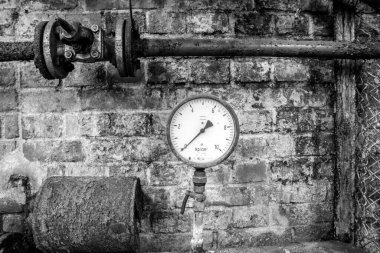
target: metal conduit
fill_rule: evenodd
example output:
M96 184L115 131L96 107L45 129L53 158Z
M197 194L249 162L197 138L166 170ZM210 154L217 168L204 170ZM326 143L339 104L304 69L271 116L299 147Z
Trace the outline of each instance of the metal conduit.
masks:
M380 58L380 43L369 43L363 44L348 42L318 41L301 41L283 40L261 39L243 38L245 39L147 39L142 41L138 56L148 57L151 56L239 56L265 56L288 57L326 58L333 59L337 58L358 59Z
M380 58L380 43L367 43L363 44L348 42L318 41L303 41L281 40L257 39L248 38L240 39L145 39L138 43L136 51L138 57L173 56L219 56L223 57L236 56L258 56L281 57L295 57L318 58L334 59L338 58L357 59L371 59ZM32 42L0 42L0 62L11 61L33 60L34 56Z

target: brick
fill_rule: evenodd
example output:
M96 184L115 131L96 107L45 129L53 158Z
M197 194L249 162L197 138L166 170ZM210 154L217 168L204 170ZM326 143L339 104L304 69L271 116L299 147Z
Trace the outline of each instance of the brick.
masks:
M245 159L249 159L265 157L284 157L291 156L295 154L295 142L294 138L290 135L266 134L261 134L263 135L252 136L241 138L236 151L239 156Z
M249 206L237 207L233 208L233 219L232 221L233 227L240 228L260 227L264 227L268 226L269 220L269 208L266 206L262 205L258 205L256 206Z
M16 141L0 141L0 160L7 154L15 150L16 148Z
M333 5L331 1L329 0L304 0L300 1L301 5L301 9L304 11L317 12L332 12Z
M334 117L333 110L331 109L323 110L325 109L306 109L308 110L303 110L300 112L298 121L299 125L297 131L297 132L316 131L329 131L327 130L333 131L334 129Z
M273 208L279 208L279 214L286 217L288 221L289 226L305 225L309 224L333 222L333 204L328 202L327 203L317 204L285 204Z
M23 144L23 152L26 158L30 161L53 162L79 162L85 160L85 156L83 153L82 143L79 141L28 141Z
M253 247L271 246L282 245L289 245L292 241L291 230L285 228L280 227L276 228L269 228L265 229L261 228L253 228L237 229L224 231L220 231L219 236L219 247L228 248L239 248L241 249Z
M74 137L78 137L82 135L83 134L82 131L80 122L81 120L79 115L65 115L64 117L65 127L65 131L64 136L70 138ZM91 131L92 129L88 130Z
M295 131L299 133L304 132L325 131L334 129L334 119L332 109L313 109L315 108L308 109L290 108L285 107L278 110L277 115L277 124L276 128L281 131L287 131L285 132Z
M129 7L129 2L127 1L116 0L104 1L98 1L86 0L84 1L85 5L85 9L90 11L94 10L117 9L128 9ZM132 8L135 9L151 9L162 8L167 6L167 1L165 0L163 1L145 0L143 1L133 1L132 4ZM168 4L170 4L170 0L169 2Z
M17 90L2 90L4 91L0 91L0 112L5 112L15 110L17 109L17 105L18 95L16 91Z
M106 72L105 68L104 63L90 63L92 64L84 63L75 63L75 69L71 72L69 74L64 80L64 86L69 87L74 87L93 86L100 87L106 85Z
M191 243L192 233L185 233L163 234L158 235L153 233L143 233L139 235L140 237L141 252L186 252L190 250L191 246L190 241Z
M20 84L21 88L28 88L47 87L57 87L59 84L59 80L48 80L42 77L41 73L39 71L36 67L33 62L27 62L29 63L22 64L20 68L21 70L20 80Z
M25 113L34 113L57 112L74 112L79 110L79 102L77 92L72 90L63 90L61 91L50 91L30 92L26 92L22 93L21 104L22 111Z
M172 99L174 107L175 106L174 102L177 103L189 96L200 94L209 93L207 94L213 95L220 98L228 103L233 108L236 110L248 110L252 108L249 103L256 100L252 95L251 89L241 88L233 88L226 86L221 88L199 87L194 88L185 93L185 95L179 94L175 94L176 100Z
M257 182L261 182L266 180L266 173L268 165L265 162L261 161L258 161L254 162L250 162L238 163L234 165L234 169L232 173L232 182L237 183L246 183Z
M18 203L14 200L9 198L0 198L0 214L20 213L23 212L24 208L24 207L22 204Z
M153 34L181 34L186 33L186 14L178 12L169 12L162 10L154 10L147 13L147 32Z
M247 187L235 187L225 186L227 187L220 188L216 188L212 187L206 189L206 204L210 206L216 205L225 206L240 206L249 205L250 201L250 192Z
M334 35L334 17L331 15L326 15L320 14L318 15L313 15L312 18L313 25L312 27L313 31L312 32L314 36L333 37Z
M299 155L323 155L334 154L335 152L334 136L330 133L317 132L310 136L298 136L295 141L296 141L295 145L296 153Z
M23 233L24 231L24 217L23 215L15 214L10 214L6 215L3 215L3 231L6 232L19 233Z
M63 16L63 18L70 21L71 22L79 22L84 26L90 28L93 24L100 26L100 28L103 28L103 24L102 15L99 13L65 13Z
M334 237L334 229L331 221L330 223L325 223L314 225L300 226L296 227L293 229L294 235L294 240L298 242L307 242L320 240L324 241L328 240L332 240Z
M275 27L275 20L273 15L266 13L248 12L246 13L243 12L235 14L235 26L234 30L236 34L239 34L255 36L262 36L273 35Z
M109 176L123 177L130 176L134 176L139 178L140 180L141 185L143 185L143 186L148 184L147 179L146 173L148 169L149 164L142 162L131 162L122 165L118 165L110 166L109 169Z
M252 90L250 97L246 100L246 104L245 109L252 108L262 108L269 109L279 107L320 107L331 106L333 102L333 91L332 86L315 85L314 88L308 87L295 87L283 89L268 89L270 88Z
M13 188L8 188L1 191L0 194L0 214L19 213L23 211L24 211L24 206L26 203L26 196L24 187L11 187Z
M7 139L11 139L20 137L19 136L19 127L18 120L18 116L17 114L15 115L5 115L3 119L4 125L4 137Z
M151 162L156 161L169 153L168 147L163 140L150 138L126 138L124 139L115 139L93 140L91 141L88 156L91 161L103 162L124 161L138 161Z
M120 137L137 136L145 136L150 135L153 131L153 122L152 115L144 113L125 114L111 113L99 115L96 119L96 123L98 131L98 136L116 136Z
M220 13L202 12L200 13L193 13L187 17L187 25L188 33L203 34L221 34L229 32L229 17L224 13Z
M0 64L0 87L6 87L6 88L15 86L16 78L16 68L14 64L10 63L4 63Z
M63 128L63 120L61 115L39 115L37 116L26 116L22 118L22 135L23 139L42 138L57 138L62 136Z
M186 176L187 171L191 171L191 167L184 165L180 164L160 163L154 162L149 166L147 170L148 180L149 185L158 186L162 186L177 185L183 183L187 183Z
M189 214L180 215L179 213L175 212L154 212L150 215L150 219L154 234L155 233L167 233L190 232L191 230L191 219Z
M16 29L16 35L20 37L28 38L33 39L35 28L37 26L39 22L44 21L49 21L52 15L52 14L45 12L29 12L27 13L21 13L19 17L15 27Z
M277 15L275 18L275 29L278 35L282 35L301 36L307 36L308 34L308 22L307 18L303 15L298 15L292 14L288 15L284 14L285 15Z
M320 180L312 182L314 184L298 183L283 185L277 185L277 191L275 187L272 188L273 193L275 196L274 200L278 203L319 203L329 201L331 200L331 194L332 182L325 180Z
M208 168L207 175L207 185L226 185L226 184L230 183L230 176L232 169L232 165L230 164L219 164L219 165Z
M313 83L334 83L335 81L334 66L334 61L330 60L309 60L309 63L311 75L310 82Z
M234 78L237 82L242 83L261 82L265 82L270 81L270 74L271 64L268 59L263 59L257 58L259 59L243 60L233 61L232 67L234 72Z
M105 22L105 29L107 36L110 36L115 33L117 19L121 18L125 19L129 18L129 12L127 13L114 12L110 11L112 12L105 12L103 16L104 16ZM135 28L139 30L138 31L141 35L141 33L145 33L147 32L146 23L146 15L144 11L137 10L133 10L133 19L135 23Z
M195 60L191 62L191 67L190 81L199 84L212 84L216 83L223 84L228 83L230 79L229 62L228 60Z
M18 0L5 0L1 2L0 5L0 9L9 9L7 8L12 9L18 7Z
M224 230L228 228L232 222L233 214L233 209L231 208L219 207L215 206L217 207L210 207L205 210L204 217L203 216L204 228L206 230Z
M275 161L271 162L270 166L271 176L271 180L276 181L282 182L284 185L288 183L292 183L301 181L305 182L309 182L312 180L319 180L325 178L331 180L333 176L334 162L332 157L304 157L302 158L298 158L287 160Z
M64 164L60 163L48 163L43 165L45 170L47 173L47 177L58 176L67 176L71 177L75 176L75 177L79 176L84 177L109 177L110 175L109 170L110 172L110 167L105 165L98 166L96 165L91 165L79 163L68 163Z
M84 90L80 92L81 106L83 110L107 110L105 111L114 110L120 110L124 109L128 110L141 109L166 109L165 104L168 101L164 101L165 98L162 98L162 93L159 91L153 91L149 93L143 89L104 90L92 89L88 90Z
M148 83L156 84L169 83L184 83L188 82L189 78L189 61L178 60L180 61L154 61L148 62L147 66L148 72Z
M19 15L17 11L15 10L9 9L11 10L4 9L6 10L1 10L0 21L0 36L14 36L15 32L15 23L17 20Z
M144 195L144 210L150 211L155 210L164 210L174 206L174 202L173 204L172 199L174 192L174 191L168 189L153 187L147 187L143 189Z
M168 121L169 115L169 113L155 113L153 114L152 115L152 133L158 135L166 135L166 126Z
M258 9L270 9L279 10L292 11L296 11L300 9L301 4L301 0L285 0L281 1L273 0L260 0L255 2Z
M78 5L78 0L55 0L51 1L47 0L40 0L36 1L23 1L23 8L34 11L56 10L70 10L75 9Z
M276 81L305 81L309 80L310 76L309 66L307 65L303 62L299 60L288 59L284 59L278 58L274 63L274 77Z
M254 8L254 1L250 0L234 1L236 0L221 0L213 1L195 0L191 1L183 0L164 0L160 1L150 0L145 0L141 1L136 1L132 2L133 9L176 9L184 11L189 10L206 10L210 9L213 10L217 9L224 10L244 10L248 9L249 10ZM86 10L93 10L116 9L128 9L129 5L128 1L115 0L95 2L90 0L86 0L84 5Z
M190 1L182 0L182 2L180 1L175 1L173 2L178 2L178 8L182 9L201 10L250 10L254 9L255 5L255 2L251 0L242 0L238 1L234 0L220 0L212 1L196 0Z
M240 132L245 134L248 133L269 132L273 131L272 130L273 125L274 125L272 117L272 112L264 110L258 110L256 111L244 111L242 112L238 111L237 113L240 126Z

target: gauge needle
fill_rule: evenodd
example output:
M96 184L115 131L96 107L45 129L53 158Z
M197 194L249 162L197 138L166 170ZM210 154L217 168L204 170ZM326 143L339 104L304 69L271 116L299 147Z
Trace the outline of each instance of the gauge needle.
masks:
M205 132L206 129L213 126L212 122L209 120L207 120L206 125L202 128L201 128L199 132L189 143L184 146L181 150L182 152L185 149L200 135Z

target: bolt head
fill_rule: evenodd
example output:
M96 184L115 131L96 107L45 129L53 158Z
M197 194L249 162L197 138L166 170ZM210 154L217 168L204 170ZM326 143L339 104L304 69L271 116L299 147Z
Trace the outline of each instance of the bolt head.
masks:
M65 51L64 54L65 58L70 59L73 57L73 53L69 50Z
M92 31L96 33L97 32L99 31L99 26L97 25L92 25L91 28Z
M95 58L99 58L100 57L100 53L96 50L92 50L91 53L91 57Z

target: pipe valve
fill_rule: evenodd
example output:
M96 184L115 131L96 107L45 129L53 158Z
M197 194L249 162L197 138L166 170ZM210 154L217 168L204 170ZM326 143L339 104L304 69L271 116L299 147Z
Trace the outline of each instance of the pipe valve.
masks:
M35 65L46 79L64 79L74 68L73 62L84 62L88 63L102 61L109 61L116 66L119 72L120 76L134 76L136 70L139 65L134 49L138 36L136 32L133 28L133 19L122 19L118 20L114 37L106 37L104 30L94 23L89 27L84 26L78 22L69 22L61 18L56 18L49 21L40 22L35 29L35 33L33 47Z

